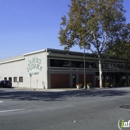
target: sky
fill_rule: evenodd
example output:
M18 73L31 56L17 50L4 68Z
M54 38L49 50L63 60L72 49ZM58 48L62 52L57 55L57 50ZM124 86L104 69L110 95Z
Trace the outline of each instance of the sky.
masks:
M58 34L60 29L61 17L69 12L69 8L68 5L70 4L70 0L0 0L0 59L3 59L28 53L31 52L40 50L48 48L61 49L63 50L64 48L65 47L61 46L58 38L59 34ZM124 0L124 7L126 11L125 16L127 20L128 21L125 22L130 23L130 0ZM82 51L77 47L73 47L70 51Z

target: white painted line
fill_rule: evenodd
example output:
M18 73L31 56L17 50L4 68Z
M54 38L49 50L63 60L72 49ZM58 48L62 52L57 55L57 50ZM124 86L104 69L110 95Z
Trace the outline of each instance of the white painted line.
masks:
M0 101L0 103L3 103L3 101Z
M0 111L0 113L8 112L12 112L21 111L25 109L14 109L12 110L6 110Z

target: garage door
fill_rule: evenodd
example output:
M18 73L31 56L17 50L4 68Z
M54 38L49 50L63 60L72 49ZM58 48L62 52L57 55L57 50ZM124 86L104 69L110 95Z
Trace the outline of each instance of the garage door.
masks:
M70 86L70 75L68 74L51 74L51 88L69 88Z

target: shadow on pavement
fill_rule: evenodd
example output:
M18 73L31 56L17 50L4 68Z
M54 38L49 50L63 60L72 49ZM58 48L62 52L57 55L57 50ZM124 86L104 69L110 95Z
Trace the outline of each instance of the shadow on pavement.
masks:
M50 92L40 91L42 92L34 91L16 91L12 92L14 91L9 92L3 91L0 90L0 100L3 99L19 100L36 101L60 101L67 100L67 98L74 97L103 97L118 96L122 96L128 94L129 92L118 90L82 90L76 91L78 90L59 92Z

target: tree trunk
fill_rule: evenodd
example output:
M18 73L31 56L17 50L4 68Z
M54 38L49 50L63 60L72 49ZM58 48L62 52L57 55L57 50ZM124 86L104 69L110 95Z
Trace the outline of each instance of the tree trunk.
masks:
M102 88L102 71L101 60L101 56L99 54L99 87Z

